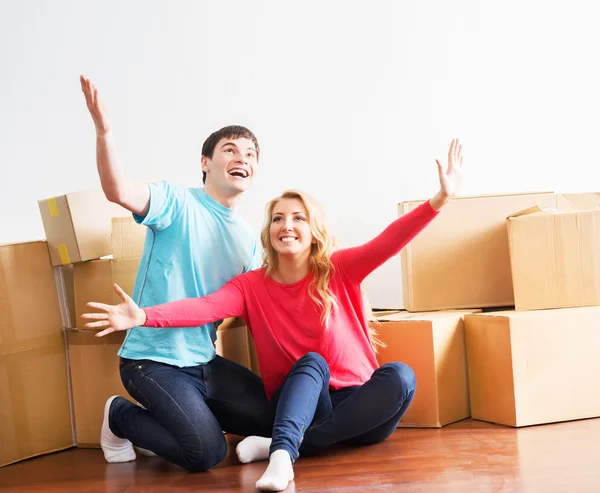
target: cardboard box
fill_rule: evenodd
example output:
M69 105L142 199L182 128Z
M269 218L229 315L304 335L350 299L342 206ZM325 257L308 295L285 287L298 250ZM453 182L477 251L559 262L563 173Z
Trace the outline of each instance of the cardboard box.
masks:
M100 448L100 434L103 420L104 406L107 399L113 395L120 395L135 403L125 389L121 381L119 369L119 357L117 353L125 337L125 332L119 332L110 334L101 338L95 338L96 331L67 330L67 334L75 425L76 445L81 448Z
M140 259L136 258L125 258L121 259L105 259L79 263L73 265L73 293L74 299L70 304L76 328L84 328L81 314L94 311L85 305L91 301L109 304L118 304L122 301L114 291L112 284L117 283L127 294L132 295Z
M523 310L600 305L600 194L581 194L568 196L560 196L556 209L544 209L535 207L510 215L507 220L512 274L516 309ZM588 207L595 205L594 209L580 210L576 209L576 203Z
M131 217L117 217L112 219L112 251L113 259L128 258L140 258L142 255L147 231L147 227L139 224Z
M474 311L448 311L414 314L403 312L383 316L370 325L377 331L379 339L388 346L378 349L377 358L380 365L390 362L402 362L411 367L415 373L417 380L417 389L412 404L398 426L403 427L438 427L470 417L465 339L463 317Z
M65 344L61 328L61 318L50 260L46 242L42 241L0 246L0 370L0 467L24 459L70 447L74 444L71 425Z
M516 311L492 312L465 316L471 411L471 415L475 419L516 427L594 417L600 416L600 395L597 390L600 379L600 360L597 355L600 344L600 307L586 307L564 309L520 312Z
M414 312L446 309L477 308L514 305L506 217L512 213L532 206L555 207L557 197L552 193L530 194L498 195L456 198L444 208L441 214L403 249L401 254L404 308ZM423 201L402 202L399 206L399 214L403 215L419 206Z
M215 343L215 347L217 354L236 363L249 369L252 369L252 364L250 348L250 342L251 338L248 330L243 320L238 318L230 318L223 321L217 331L217 339Z
M90 189L37 201L38 202L53 266L61 265L95 259L112 254L111 238L111 217L131 215L127 210L116 204L109 202L105 197L101 189Z

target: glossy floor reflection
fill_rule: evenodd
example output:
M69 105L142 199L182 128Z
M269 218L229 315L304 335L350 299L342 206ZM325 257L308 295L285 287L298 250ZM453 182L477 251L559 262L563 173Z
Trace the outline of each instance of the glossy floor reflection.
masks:
M365 448L335 448L320 456L299 459L295 466L296 479L285 492L335 493L350 492L524 492L539 493L570 492L585 493L600 492L600 419L595 419L517 429L468 420L439 429L399 429L384 443ZM158 493L167 492L255 492L254 484L266 467L265 461L244 466L237 462L233 450L240 438L230 436L230 454L223 463L207 473L191 474L158 458L139 457L136 462L121 464L106 464L100 450L74 449L30 460L0 469L0 492Z

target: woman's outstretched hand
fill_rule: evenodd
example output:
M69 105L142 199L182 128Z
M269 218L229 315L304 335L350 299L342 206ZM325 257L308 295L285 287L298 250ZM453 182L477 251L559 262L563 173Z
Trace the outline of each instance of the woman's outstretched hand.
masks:
M118 305L108 305L103 303L93 302L87 303L87 306L104 311L101 313L84 313L81 318L87 319L100 320L96 322L89 322L84 325L88 328L108 327L95 335L101 337L113 332L125 330L142 325L146 322L146 314L117 284L113 284L113 288L123 302Z
M448 164L446 170L437 158L436 160L440 184L440 192L430 200L431 205L435 210L439 210L445 205L452 200L458 191L462 182L462 164L463 160L462 151L462 145L457 138L452 140L448 153Z

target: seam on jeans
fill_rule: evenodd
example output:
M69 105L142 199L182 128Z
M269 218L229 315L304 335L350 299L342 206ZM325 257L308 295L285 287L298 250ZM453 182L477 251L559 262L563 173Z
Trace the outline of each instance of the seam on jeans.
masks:
M307 432L310 427L310 423L307 423L306 420L301 425L301 429L300 438L299 442L296 444L295 457L291 459L293 464L299 457L300 453L299 449L304 440L305 433ZM311 404L309 405L313 406L316 399L317 403L322 390L322 387L320 390L314 389L317 390L313 395ZM315 410L316 412L316 407Z
M149 377L144 377L153 382L156 386L159 389L169 398L182 413L185 418L190 424L199 440L200 448L200 455L203 456L203 442L199 433L195 426L188 416L174 398L157 382L153 379Z

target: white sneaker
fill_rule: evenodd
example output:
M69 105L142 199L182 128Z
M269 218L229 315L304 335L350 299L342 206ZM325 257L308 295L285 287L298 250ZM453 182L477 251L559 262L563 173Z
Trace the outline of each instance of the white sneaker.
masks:
M106 402L104 410L104 418L101 433L101 447L104 453L105 458L107 462L112 463L128 462L136 459L136 455L130 440L119 438L110 430L109 423L109 413L110 407L113 401L117 397L116 395L109 398Z

